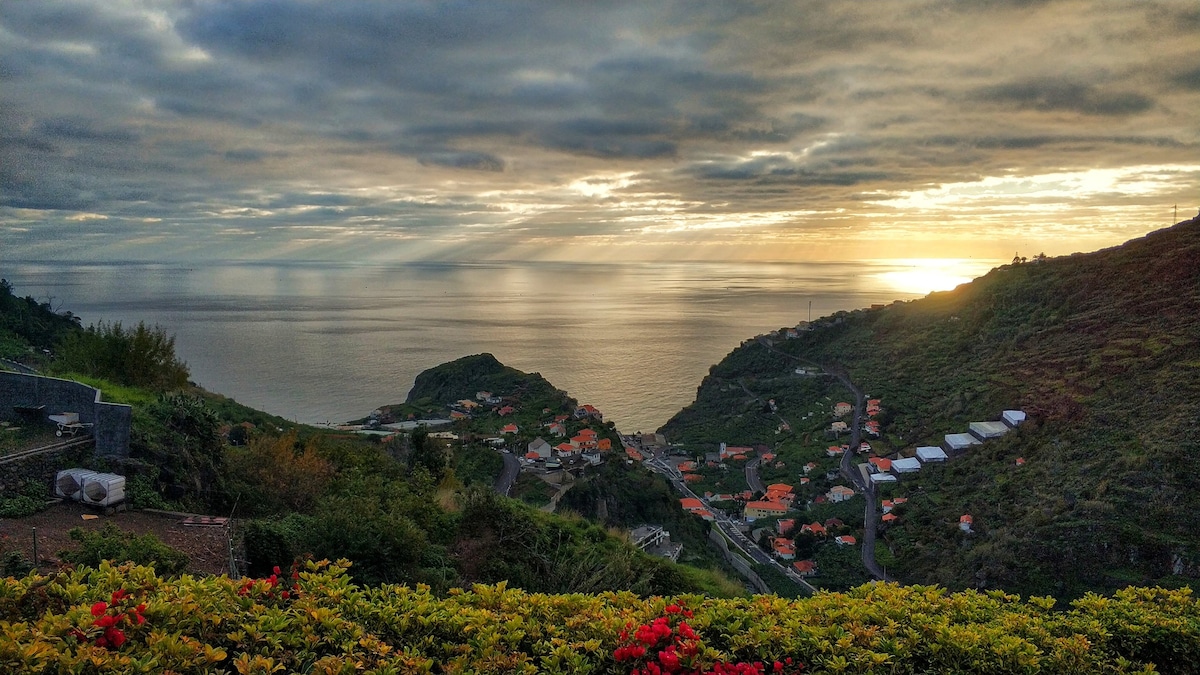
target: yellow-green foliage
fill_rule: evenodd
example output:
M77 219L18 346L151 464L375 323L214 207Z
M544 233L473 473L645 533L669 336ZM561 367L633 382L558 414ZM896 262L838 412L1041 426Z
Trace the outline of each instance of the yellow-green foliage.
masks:
M641 598L629 593L543 595L497 586L478 586L437 597L424 587L359 588L349 581L343 564L309 563L295 584L258 581L248 587L224 577L161 579L148 567L103 565L99 568L0 581L0 673L268 673L272 672L361 673L621 673L623 667L612 658L622 630L661 617L670 598ZM845 594L827 594L791 601L769 596L732 600L687 596L673 599L696 613L691 621L711 658L748 662L792 658L812 673L1107 673L1138 672L1190 673L1200 668L1200 606L1187 590L1129 589L1108 597L1089 595L1060 610L1052 600L991 593L949 593L939 588L867 585ZM75 637L93 626L95 607L121 588L129 593L128 603L144 603L145 624L125 623L125 642L116 650L95 646Z

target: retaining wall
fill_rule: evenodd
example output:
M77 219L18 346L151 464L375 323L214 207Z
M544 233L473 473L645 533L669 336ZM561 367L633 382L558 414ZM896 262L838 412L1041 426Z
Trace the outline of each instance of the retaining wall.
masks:
M40 416L48 423L48 415L69 412L78 412L80 422L94 425L90 430L96 441L96 454L127 457L129 453L131 418L131 406L101 401L101 391L79 382L22 373L0 372L0 420L19 422L27 421L14 408L44 406Z

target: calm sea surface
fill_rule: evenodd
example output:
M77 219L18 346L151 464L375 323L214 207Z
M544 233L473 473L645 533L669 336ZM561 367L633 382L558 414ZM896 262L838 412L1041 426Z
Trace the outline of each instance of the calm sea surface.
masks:
M540 374L581 401L598 407L625 432L655 430L692 399L707 369L748 337L807 319L832 312L925 295L908 281L926 278L912 263L871 261L848 263L740 264L430 264L370 265L309 263L216 265L4 263L0 271L20 295L31 295L81 316L85 325L98 321L157 324L176 337L176 353L189 364L194 382L252 406L302 423L339 422L361 417L380 405L403 401L416 375L427 368L466 355L489 351L508 366ZM984 273L996 262L964 261L956 273L968 277Z

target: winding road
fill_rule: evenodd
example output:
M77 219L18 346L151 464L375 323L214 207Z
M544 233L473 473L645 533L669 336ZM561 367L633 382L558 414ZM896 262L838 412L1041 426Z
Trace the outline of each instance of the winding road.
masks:
M501 455L504 463L503 470L501 474L494 483L494 490L498 493L508 497L512 486L520 472L520 462L510 451L501 451Z
M863 473L854 464L853 460L861 441L861 433L865 412L865 397L860 389L850 378L843 366L835 365L815 364L778 350L764 338L760 338L759 342L770 351L805 365L819 367L828 375L832 376L853 393L855 402L853 418L850 424L851 436L848 450L842 454L840 472L845 478L862 491L865 497L864 532L862 551L863 565L872 576L879 580L886 581L890 580L875 559L875 550L880 513L874 483L866 479Z

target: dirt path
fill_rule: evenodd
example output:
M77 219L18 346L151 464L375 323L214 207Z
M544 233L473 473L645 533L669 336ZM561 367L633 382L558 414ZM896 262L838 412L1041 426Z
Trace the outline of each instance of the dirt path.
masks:
M27 559L33 559L33 528L36 528L38 555L45 571L58 562L58 551L78 548L78 543L70 539L68 532L77 527L86 530L99 530L111 522L124 531L140 534L152 533L165 543L189 555L188 571L199 574L228 574L228 546L226 529L218 527L197 527L180 525L180 518L138 511L131 511L105 516L83 505L72 502L63 502L32 516L16 519L0 519L0 550L21 550ZM97 519L86 520L81 517L86 514L101 516Z

